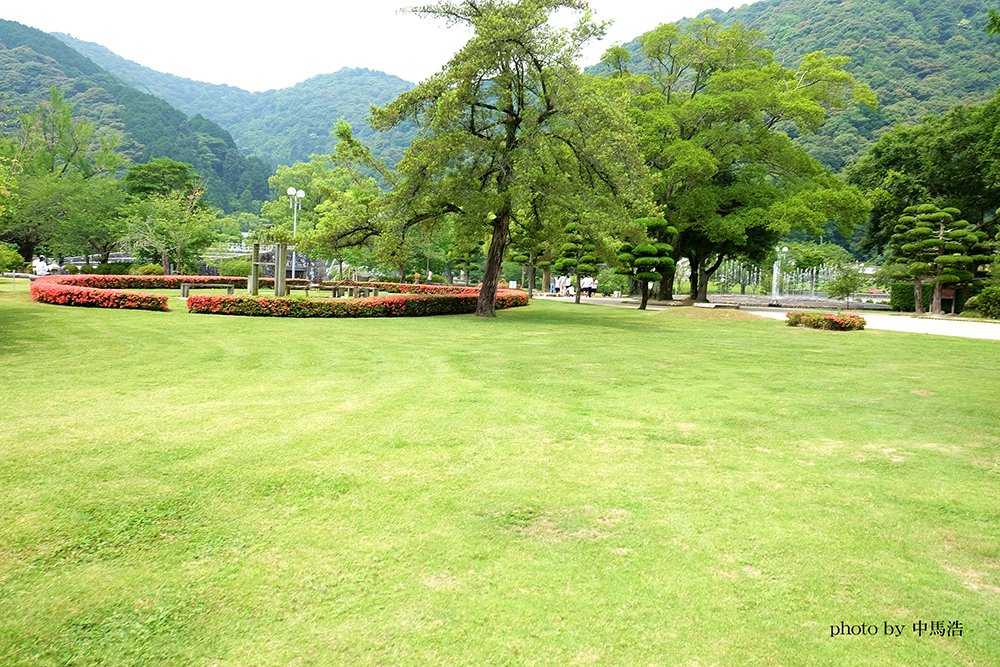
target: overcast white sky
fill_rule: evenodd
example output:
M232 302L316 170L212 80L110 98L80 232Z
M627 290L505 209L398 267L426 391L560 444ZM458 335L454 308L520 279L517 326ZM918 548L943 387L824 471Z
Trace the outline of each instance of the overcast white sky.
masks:
M288 87L321 73L332 73L344 67L365 67L389 73L417 83L439 70L470 36L459 28L445 28L443 23L397 12L419 3L396 0L355 0L348 2L301 0L294 2L236 2L232 0L173 0L159 4L127 0L48 0L5 3L0 17L48 32L66 32L81 40L98 43L125 58L162 72L211 83L227 84L254 91ZM597 62L605 49L616 43L626 42L659 24L694 16L716 7L727 10L737 3L727 0L711 1L660 0L648 3L590 0L596 20L615 20L605 39L595 44L580 63L583 67Z

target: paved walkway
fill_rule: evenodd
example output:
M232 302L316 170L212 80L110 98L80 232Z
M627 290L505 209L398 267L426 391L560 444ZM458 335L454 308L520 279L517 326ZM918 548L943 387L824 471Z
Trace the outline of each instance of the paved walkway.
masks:
M862 316L866 321L866 328L903 332L994 340L1000 340L1000 321L989 321L983 322L954 320L923 317L919 318L900 314L890 314L884 311L850 311ZM639 300L632 298L581 297L581 304L600 305L633 308L638 308ZM792 308L740 306L741 311L777 320L785 320L785 314ZM650 301L647 305L647 310L661 310L676 306ZM544 297L545 300L573 304L575 299L563 297ZM809 312L837 312L835 311L811 311Z

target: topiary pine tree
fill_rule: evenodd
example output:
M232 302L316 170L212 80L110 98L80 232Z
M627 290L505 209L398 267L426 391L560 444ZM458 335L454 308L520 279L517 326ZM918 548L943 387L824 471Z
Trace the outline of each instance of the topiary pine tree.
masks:
M581 274L585 275L595 273L598 260L595 254L597 247L587 236L583 227L577 222L571 222L565 226L566 241L561 245L560 250L561 257L555 261L554 266L557 271L564 271L572 277L575 288L575 302L579 304L581 295L579 287Z
M629 276L640 286L641 300L640 309L645 309L648 301L650 283L661 280L663 274L672 275L675 265L672 255L674 247L664 242L625 244L619 249L618 257L619 267L615 273ZM635 221L647 228L676 235L676 231L671 227L664 227L661 219L646 218Z
M906 208L895 228L890 245L893 255L908 268L909 277L914 280L915 313L922 313L922 295L923 279L929 277L933 280L934 288L930 310L934 314L941 314L941 297L942 285L967 283L972 280L976 267L989 261L990 241L986 232L969 230L969 222L955 219L961 214L957 208L942 209L930 203Z

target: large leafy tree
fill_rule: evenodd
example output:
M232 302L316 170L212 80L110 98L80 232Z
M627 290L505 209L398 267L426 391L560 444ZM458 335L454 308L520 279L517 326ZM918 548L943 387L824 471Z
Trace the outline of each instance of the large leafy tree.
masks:
M868 251L882 252L890 243L903 210L918 201L935 201L938 205L957 208L962 211L974 230L993 231L996 225L995 211L1000 203L1000 162L996 159L1000 151L1000 94L984 104L968 106L958 105L940 117L929 116L916 126L899 125L882 136L863 158L846 170L850 182L864 189L874 205L862 247Z
M168 276L171 272L171 263L181 273L193 266L194 262L203 250L212 244L216 237L212 229L216 218L215 210L200 204L204 189L199 186L188 195L174 189L166 194L156 194L133 202L127 224L127 232L122 241L130 251L149 255L158 259Z
M551 195L552 205L578 209L583 198L593 214L598 207L609 221L626 221L625 201L642 199L634 190L642 170L622 96L606 89L601 82L580 75L573 63L585 43L602 35L605 27L591 21L586 3L580 0L466 0L458 2L446 1L413 9L414 13L471 28L475 34L440 72L384 107L373 109L373 127L385 131L412 120L421 130L398 165L401 176L393 189L390 218L407 222L452 216L461 225L484 229L490 237L486 268L475 314L492 318L500 269L511 230L539 192ZM570 30L557 30L548 21L557 10L573 10L584 14Z
M113 245L116 232L115 209L121 204L120 189L111 179L125 160L116 152L117 142L115 136L97 136L92 123L74 118L73 108L55 88L51 88L49 99L34 110L19 117L16 129L10 136L0 139L0 157L10 170L18 172L8 205L0 218L0 237L17 245L22 256L31 257L39 245L60 252L97 252L106 256Z
M675 260L686 255L692 267L692 297L705 302L709 279L727 257L759 260L783 234L795 229L819 234L826 222L837 222L845 231L865 218L869 206L858 191L845 185L793 143L784 130L794 128L802 134L816 130L830 112L858 100L874 107L876 103L870 89L855 82L844 69L848 59L827 57L821 51L805 56L796 70L775 63L769 50L761 48L763 35L738 24L726 30L707 17L682 26L664 24L640 38L643 55L655 65L653 75L631 75L611 56L609 67L616 81L633 93L633 117L640 126L644 159L656 176L655 197L667 221L678 233L655 240L673 245ZM672 273L661 280L661 298L671 298Z

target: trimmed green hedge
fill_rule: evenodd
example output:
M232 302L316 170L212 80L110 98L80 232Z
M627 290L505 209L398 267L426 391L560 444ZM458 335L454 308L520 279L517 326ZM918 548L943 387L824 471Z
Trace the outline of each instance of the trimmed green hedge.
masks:
M900 282L891 284L889 302L891 311L910 312L915 312L914 282ZM923 287L922 299L923 303L923 309L925 312L929 310L933 291L933 283L925 283Z

